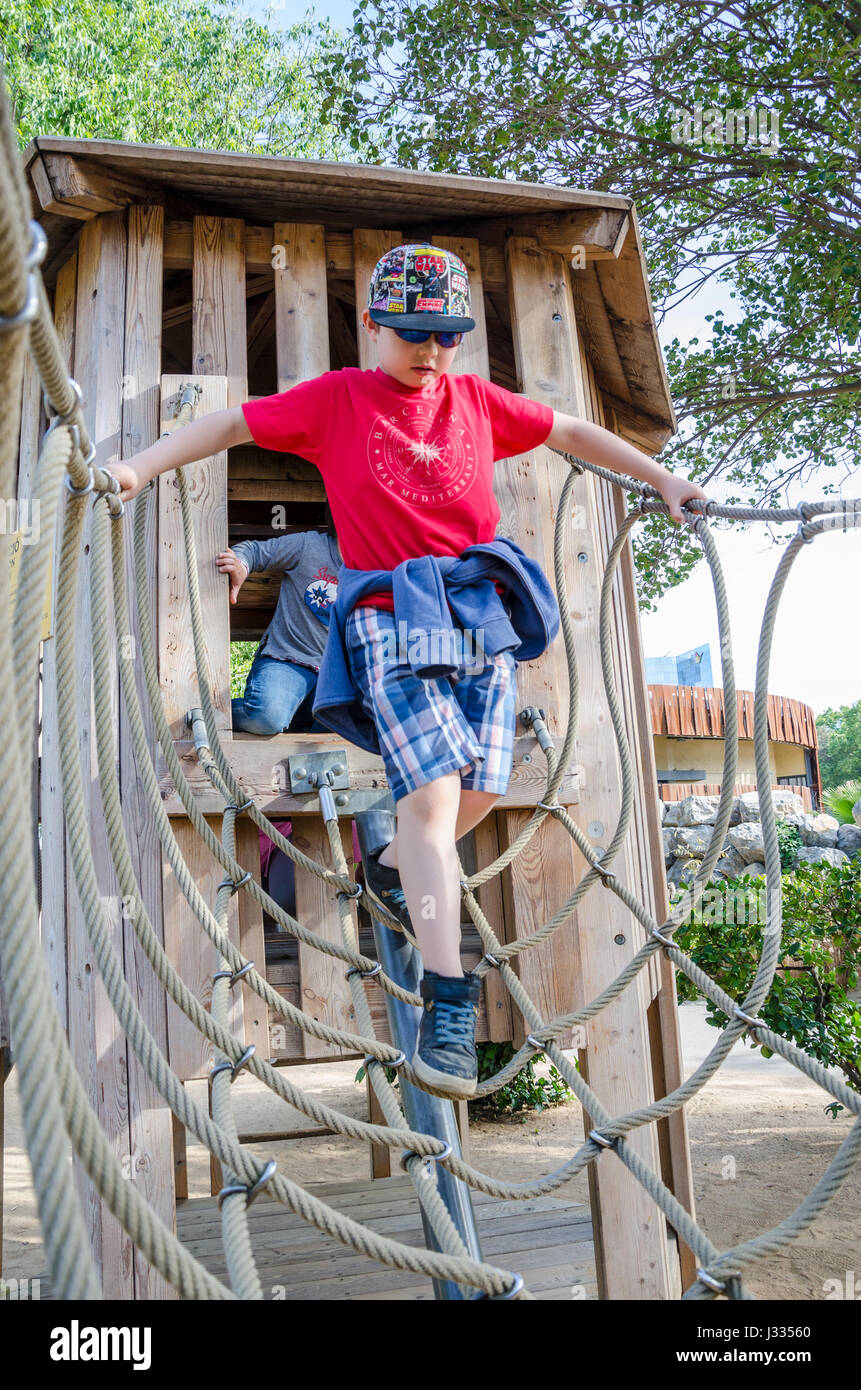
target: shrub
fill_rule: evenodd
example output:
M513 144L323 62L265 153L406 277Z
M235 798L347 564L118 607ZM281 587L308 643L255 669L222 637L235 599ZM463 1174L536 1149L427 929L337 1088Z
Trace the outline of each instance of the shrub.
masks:
M842 823L853 823L852 807L861 797L861 780L846 781L841 785L823 792L823 803L828 811Z
M846 995L857 986L861 961L861 856L837 866L822 863L800 864L797 870L782 876L782 973L776 973L769 994L757 1012L774 1032L791 1041L825 1065L841 1068L849 1086L861 1092L861 1008ZM713 882L705 891L696 913L675 932L676 943L727 993L740 1002L751 986L762 949L766 897L764 880ZM677 997L681 1001L699 998L699 991L681 970L677 975ZM723 1028L729 1019L710 999L706 1000L706 1018L712 1026ZM767 1046L761 1045L763 1056L772 1055ZM833 1112L842 1108L837 1104L827 1107Z
M776 823L776 829L780 858L781 869L785 873L793 870L799 850L804 846L799 829L782 818L777 818Z
M508 1111L514 1113L530 1109L539 1114L546 1106L560 1104L574 1095L555 1066L550 1065L550 1077L536 1077L534 1065L544 1057L540 1052L529 1060L513 1080L490 1095L468 1102L470 1113L498 1116ZM515 1049L510 1042L477 1042L476 1047L478 1062L478 1079L480 1083L493 1076L503 1068L515 1054Z

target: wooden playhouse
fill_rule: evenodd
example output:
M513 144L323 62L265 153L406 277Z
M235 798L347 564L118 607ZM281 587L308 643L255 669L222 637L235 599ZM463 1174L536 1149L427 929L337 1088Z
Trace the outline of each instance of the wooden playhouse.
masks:
M139 452L173 424L181 387L199 386L198 415L273 393L332 368L376 366L369 337L357 329L370 271L384 250L404 240L426 239L454 250L469 267L476 330L465 337L454 366L599 423L654 456L676 427L652 312L636 212L626 197L478 178L90 140L39 137L23 154L34 212L49 240L43 271L57 326L102 465ZM212 560L229 542L272 533L273 506L284 505L289 530L322 525L325 490L313 464L246 445L187 468L193 495L210 679L222 739L239 781L267 816L293 821L295 844L327 863L329 848L316 794L290 791L289 758L345 745L333 735L289 734L267 739L231 733L229 640L259 638L275 606L279 575L252 575L234 609ZM99 1118L148 1201L170 1226L185 1195L185 1135L141 1071L92 969L65 842L52 687L53 639L45 636L40 757L33 781L41 840L42 932L58 1008ZM557 796L596 848L607 844L618 820L620 773L599 663L598 607L604 563L625 503L619 490L588 472L576 479L564 561L582 685L575 757ZM589 1023L578 1063L610 1114L620 1114L668 1093L682 1080L673 969L660 952L617 1001ZM693 1260L648 1194L612 1154L588 1166L599 1292L603 1298L669 1299L693 1278ZM650 716L630 547L626 548L614 588L613 664L638 780L632 828L613 868L660 922L667 912ZM158 504L147 539L149 601L157 633L160 684L179 755L216 834L223 804L200 771L184 715L199 702L189 628L176 476L158 481ZM614 979L646 935L615 894L597 885L552 939L518 958L524 982L546 1018L583 1005ZM216 958L163 859L140 793L126 717L114 690L123 807L148 912L186 982L206 1003ZM482 907L502 942L538 930L568 898L587 867L571 836L550 815L512 866L477 891ZM265 940L260 906L240 892L230 901L236 943L292 1001L326 1022L349 1027L353 1010L341 963L284 937ZM567 461L542 448L495 465L501 527L553 576L553 534ZM204 1078L211 1067L210 1049L158 987L131 929L117 910L115 940L148 1026L182 1080ZM459 848L468 873L492 861L516 835L545 790L545 762L534 733L520 724L509 793ZM174 1293L135 1250L75 1164L106 1297L162 1298ZM281 1022L272 1027L259 997L243 987L235 991L233 1026L285 1066L345 1055ZM693 1206L684 1110L635 1131L628 1139L689 1212ZM559 748L568 716L567 670L561 636L541 659L518 667L518 709L538 705ZM345 852L352 861L351 816L384 787L383 762L348 744L348 787L338 798ZM210 902L224 871L200 843L165 771L161 794L199 888ZM94 854L105 899L118 895L101 820L92 728L80 729ZM21 412L19 497L47 425L39 382L28 360ZM486 978L478 1038L523 1041L524 1025L493 971ZM335 899L320 879L296 870L296 916L323 935L339 933ZM259 868L258 831L245 817L237 818L237 859ZM483 952L469 921L462 936L464 965L472 968ZM382 994L371 979L366 984L380 1038L387 1036ZM80 674L89 681L88 615L81 606ZM388 1152L371 1153L373 1175L387 1173Z

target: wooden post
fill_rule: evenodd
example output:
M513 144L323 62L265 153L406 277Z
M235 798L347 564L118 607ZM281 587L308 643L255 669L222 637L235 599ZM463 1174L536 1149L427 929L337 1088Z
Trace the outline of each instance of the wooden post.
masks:
M138 205L128 208L128 246L122 410L122 456L128 457L155 443L159 432L164 208ZM169 1228L175 1229L174 1189L170 1177L172 1162L172 1114L130 1049L128 1083L130 1130L129 1172L145 1200ZM160 942L164 945L161 846L153 816L148 807L136 762L129 718L123 700L118 727L123 818L135 874L147 913ZM125 976L157 1045L167 1055L166 995L140 944L128 915L123 916ZM127 508L125 524L125 567L130 629L120 653L136 682L150 754L155 758L157 743L141 662L132 519ZM147 1300L179 1298L172 1286L135 1250L134 1264L135 1298ZM146 538L147 569L154 570L158 551L158 510L150 505ZM152 586L139 598L150 605L150 620L155 627L157 616L156 590Z
M580 665L580 696L577 759L583 768L579 803L568 811L595 848L607 845L619 812L620 771L601 672L598 621L601 577L601 536L607 527L591 473L575 483L574 544L566 548L566 577ZM567 263L561 255L543 250L532 238L510 238L506 244L513 337L519 382L524 393L572 416L586 414L586 390L580 363L577 328ZM672 1296L664 1218L649 1194L609 1151L589 1166L599 1296L608 1299L665 1299ZM654 1100L646 1011L652 994L642 972L620 997L587 1025L580 1060L582 1073L611 1116ZM579 949L580 977L567 976L574 1003L585 1002L608 986L644 939L644 931L616 895L599 882L579 905L576 948L572 942L571 965ZM552 575L552 523L568 464L550 451L538 450L522 483L526 505L517 510L532 552ZM639 617L620 601L618 577L615 583L613 649L616 680L631 683L628 633ZM533 842L512 868L512 883L532 869L530 892L515 900L528 914L537 903L543 919L551 906L537 890L538 849ZM613 863L619 878L642 898L651 896L650 882L632 853L630 835ZM653 1125L634 1130L626 1140L656 1172L661 1170ZM560 722L567 712L567 700L555 698L563 689L558 669L565 657L561 642L555 644L558 654L552 702ZM545 852L544 864L564 862L566 879L571 870L569 856ZM578 882L586 869L578 850L574 868ZM547 706L549 697L533 687L535 703ZM548 818L544 831L565 833ZM543 869L542 885L557 879ZM516 924L522 935L524 917L519 911ZM530 535L529 519L535 516L535 535Z

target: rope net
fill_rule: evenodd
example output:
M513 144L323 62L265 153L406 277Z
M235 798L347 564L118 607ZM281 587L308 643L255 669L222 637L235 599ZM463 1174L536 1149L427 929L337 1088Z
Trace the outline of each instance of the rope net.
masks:
M39 269L47 243L29 207L3 87L0 174L0 395L5 402L20 400L25 350L31 351L53 419L44 437L31 484L45 536L63 526L56 603L56 691L63 799L72 865L86 931L106 993L139 1063L175 1116L222 1164L226 1183L219 1197L229 1286L206 1272L128 1181L81 1084L53 999L42 950L31 832L10 795L0 804L0 866L7 907L0 921L0 972L5 986L26 1139L53 1287L60 1299L102 1297L74 1187L62 1179L67 1137L99 1195L145 1257L185 1299L263 1299L246 1215L261 1190L328 1235L387 1266L452 1281L489 1298L533 1298L517 1273L471 1257L437 1189L439 1163L470 1187L500 1199L529 1199L553 1192L611 1149L646 1190L698 1259L697 1275L682 1299L753 1298L742 1279L748 1266L797 1239L836 1194L861 1149L861 1096L757 1018L781 956L780 862L768 760L767 694L770 652L777 606L795 557L824 531L858 526L861 502L839 500L771 510L690 501L683 511L710 565L718 613L725 707L736 708L727 599L709 517L800 523L779 561L765 607L758 648L754 741L769 903L756 976L743 1001L732 999L673 942L673 932L699 902L722 848L733 805L739 739L726 738L720 798L711 840L695 880L660 924L611 869L632 821L636 777L612 668L612 580L631 530L646 512L669 510L655 489L566 454L570 467L556 512L554 567L571 694L565 741L558 752L538 711L529 714L546 762L547 788L518 836L496 860L468 878L458 858L463 897L485 953L475 973L498 971L530 1033L510 1062L476 1088L480 1098L509 1083L540 1050L552 1061L595 1124L581 1147L557 1169L534 1181L513 1183L494 1178L453 1153L441 1139L410 1129L386 1069L428 1092L401 1052L376 1037L363 982L368 973L393 997L420 1006L420 997L401 987L360 950L350 902L361 894L370 914L396 931L405 930L373 893L350 876L334 808L326 821L333 868L302 854L243 793L220 743L208 680L191 504L185 471L178 469L193 640L205 737L197 741L201 765L224 804L221 840L213 833L196 802L176 753L163 706L147 597L145 537L153 483L134 502L133 539L141 659L151 716L163 756L188 818L225 873L213 905L204 900L181 852L162 802L126 637L131 630L125 575L126 526L116 478L96 466L77 384L68 376ZM795 1066L857 1119L819 1180L785 1221L721 1252L627 1140L633 1130L668 1116L697 1095L745 1032ZM607 560L600 602L600 646L603 677L622 769L621 808L612 841L600 857L556 797L577 734L580 685L564 573L564 525L574 479L586 469L640 498L619 526ZM671 1094L626 1114L610 1115L556 1040L596 1016L624 991L659 950L730 1018L704 1062ZM403 1162L440 1250L422 1250L385 1237L331 1207L240 1145L231 1106L231 1081L245 1068L287 1105L345 1137L407 1151ZM78 742L82 711L75 661L79 583L88 569L99 786L110 853L125 911L160 985L214 1048L211 1116L193 1100L152 1036L127 983L97 879L89 833ZM115 650L138 776L166 858L203 932L219 951L210 1011L204 1008L168 959L145 908L122 818L110 692ZM612 983L584 1007L545 1019L512 967L516 957L550 938L595 888L617 894L642 928L642 945ZM240 977L278 1017L316 1038L364 1055L385 1124L357 1120L309 1096L232 1032L227 1022L230 991ZM233 892L247 892L288 934L345 963L358 1031L323 1024L279 994L228 938L228 908ZM565 905L539 930L503 945L482 911L475 892L516 859L547 816L554 815L575 841L589 867ZM24 548L15 598L0 584L0 667L15 672L8 694L15 729L34 730L41 608L51 554L39 545ZM284 910L235 857L235 821L245 813L295 863L336 889L342 941L327 941ZM0 746L3 785L27 786L35 742L6 738ZM2 496L16 496L16 423L7 407L0 430ZM85 508L94 507L90 553L82 553ZM192 418L192 392L180 407L177 428Z

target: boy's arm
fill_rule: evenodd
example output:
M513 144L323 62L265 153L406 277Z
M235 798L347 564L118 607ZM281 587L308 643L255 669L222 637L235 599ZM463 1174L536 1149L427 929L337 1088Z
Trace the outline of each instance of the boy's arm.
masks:
M154 478L162 473L216 454L235 446L253 440L240 405L229 409L212 412L161 438L155 444L126 460L108 465L104 469L117 477L121 486L119 497L124 501L132 500Z
M673 474L610 431L583 419L554 411L552 429L544 444L573 455L593 464L636 478L649 484L659 491L669 507L671 519L676 523L684 520L680 504L691 498L707 499L707 495L699 486L679 475Z
M296 565L304 545L305 532L293 532L262 540L244 540L236 543L234 550L247 566L250 572L274 569L290 570Z

